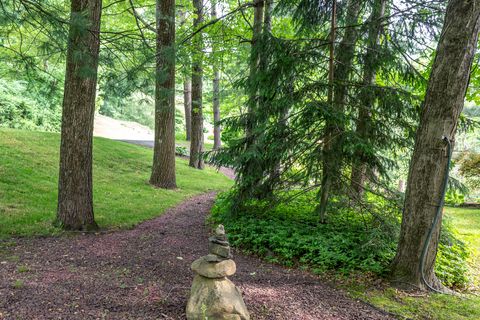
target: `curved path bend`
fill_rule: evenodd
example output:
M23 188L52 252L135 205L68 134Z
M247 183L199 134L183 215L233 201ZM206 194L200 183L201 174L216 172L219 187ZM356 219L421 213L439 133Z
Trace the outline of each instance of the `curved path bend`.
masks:
M134 229L96 235L92 234L29 239L17 239L8 249L0 248L0 319L185 319L184 311L193 275L189 267L192 261L207 253L208 235L205 218L211 207L215 195L211 193L192 198L155 219L145 222ZM256 258L234 252L234 258L237 264L237 273L231 278L243 292L246 303L254 319L316 319L391 319L387 315L363 303L350 299L341 291L331 287L308 273L266 263Z

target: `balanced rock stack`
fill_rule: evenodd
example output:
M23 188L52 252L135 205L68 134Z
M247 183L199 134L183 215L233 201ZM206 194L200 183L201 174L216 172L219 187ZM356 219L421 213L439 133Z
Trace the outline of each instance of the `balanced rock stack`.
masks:
M230 247L226 237L223 225L219 225L215 231L215 235L209 238L209 254L198 259L192 263L191 268L196 274L194 278L189 299L187 304L186 315L188 320L246 320L250 319L248 311L242 298L241 292L227 277L236 273L236 264L231 258Z

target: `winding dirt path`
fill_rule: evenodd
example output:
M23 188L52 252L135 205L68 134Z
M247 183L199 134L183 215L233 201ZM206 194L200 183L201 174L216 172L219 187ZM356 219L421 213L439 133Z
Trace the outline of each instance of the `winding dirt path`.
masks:
M203 222L213 202L214 193L195 197L168 211L160 217L146 222L131 230L98 235L76 235L53 238L18 239L9 246L4 242L0 249L0 319L185 319L184 311L193 275L189 268L193 260L207 253L208 230ZM390 317L367 305L350 299L342 292L323 283L317 278L304 272L269 264L255 258L234 252L238 273L231 278L241 289L253 319L390 319Z

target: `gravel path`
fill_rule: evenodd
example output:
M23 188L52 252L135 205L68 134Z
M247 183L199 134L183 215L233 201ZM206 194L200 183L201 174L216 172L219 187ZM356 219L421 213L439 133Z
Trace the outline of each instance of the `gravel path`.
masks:
M185 319L184 311L193 275L189 268L192 261L207 253L208 231L204 224L205 217L213 202L215 194L207 194L193 198L170 210L160 217L146 222L131 230L102 234L78 234L53 238L17 239L13 242L0 242L0 319ZM255 258L234 252L238 272L231 278L241 289L253 319L390 319L390 317L367 305L350 299L342 292L323 283L317 278L304 272L269 264Z

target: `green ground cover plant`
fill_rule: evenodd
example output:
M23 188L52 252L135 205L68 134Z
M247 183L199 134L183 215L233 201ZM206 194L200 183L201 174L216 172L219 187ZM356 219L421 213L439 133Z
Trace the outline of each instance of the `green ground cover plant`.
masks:
M232 216L230 207L231 203L227 194L220 195L212 211L212 221L225 224L232 244L250 253L263 257L267 260L289 266L300 266L308 268L315 272L320 273L333 270L337 273L346 274L357 271L376 274L381 276L386 274L389 265L395 254L400 223L400 213L389 209L378 200L380 207L385 206L383 215L357 212L340 203L329 216L328 223L320 225L315 211L316 199L314 193L306 193L290 201L279 201L279 206L270 206L268 201L250 200L245 203L241 213ZM448 217L443 224L439 256L436 269L437 276L448 286L454 288L464 288L468 286L469 280L467 263L470 253L465 244L459 237Z

